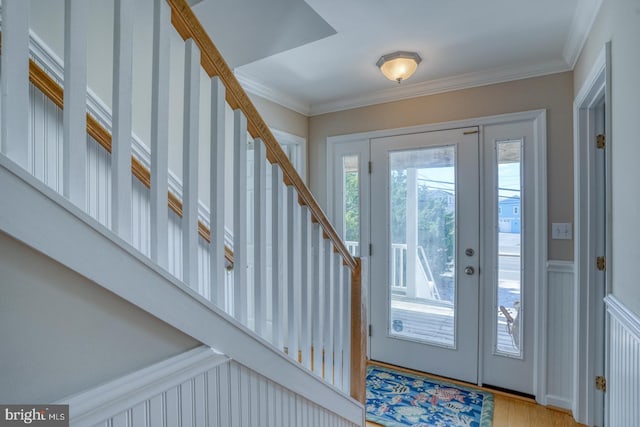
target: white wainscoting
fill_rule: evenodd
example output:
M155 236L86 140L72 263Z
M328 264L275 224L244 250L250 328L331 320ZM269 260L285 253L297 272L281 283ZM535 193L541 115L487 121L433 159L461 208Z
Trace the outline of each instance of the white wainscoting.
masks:
M547 370L546 404L566 409L571 409L573 401L573 367L575 359L574 342L574 263L567 261L549 261L547 264L548 280L547 305L547 358L546 362Z
M607 413L608 425L612 427L635 427L639 425L640 417L640 318L628 309L614 295L610 295L605 298L608 313L609 333L609 358L607 378L607 392L608 408Z
M70 425L75 426L133 427L144 426L210 426L233 427L239 426L294 427L300 426L319 427L355 426L351 422L272 382L264 377L207 347L203 346L86 392L81 393L58 402L70 405Z
M62 152L62 111L36 88L30 84L30 107L28 148L29 156L28 171L53 189L60 192L62 188L63 157ZM86 197L88 214L110 229L111 223L111 155L91 137L87 136L87 188ZM132 246L145 255L150 256L150 196L149 189L132 175ZM169 209L169 260L168 271L182 281L182 233L181 218ZM197 291L206 298L210 299L209 244L200 236L198 259L199 282ZM111 129L110 117L98 100L90 95L88 108L107 130ZM144 166L149 167L150 158L149 149L135 135L132 139L132 153ZM170 190L181 199L182 187L181 181L170 172ZM199 210L199 220L208 226L209 208L200 203ZM226 283L228 299L224 308L231 307L231 300L232 275L226 274ZM225 229L226 246L233 247L231 234Z

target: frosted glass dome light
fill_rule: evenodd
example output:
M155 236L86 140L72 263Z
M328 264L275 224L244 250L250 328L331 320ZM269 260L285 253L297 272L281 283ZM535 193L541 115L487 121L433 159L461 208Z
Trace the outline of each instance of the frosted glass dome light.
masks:
M421 57L415 52L398 51L390 54L384 55L378 60L376 64L380 69L384 76L390 80L400 82L409 78L416 70L418 65L421 61Z

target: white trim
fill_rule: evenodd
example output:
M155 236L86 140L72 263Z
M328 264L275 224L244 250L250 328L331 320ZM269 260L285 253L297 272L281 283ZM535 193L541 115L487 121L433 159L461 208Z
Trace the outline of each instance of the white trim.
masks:
M315 104L311 106L310 115L312 116L361 107L454 91L524 79L543 76L567 71L571 69L562 59L543 64L537 64L533 66L507 67L470 73L413 84L408 84L372 92L359 96L354 96L339 100Z
M610 293L604 300L607 308L607 312L631 334L635 337L636 340L640 341L640 317L625 306L617 297Z
M307 170L307 142L306 138L276 129L271 129L272 133L280 145L293 146L295 149L295 158L291 160L296 170L306 185L308 183Z
M522 66L505 67L468 73L412 84L404 84L399 87L389 88L330 101L311 104L306 103L297 98L283 92L268 87L245 74L240 70L235 71L236 77L247 92L262 97L306 116L312 116L390 102L489 85L553 74L568 71L572 69L564 60L554 60L546 63Z
M581 0L577 5L566 42L563 49L563 58L572 70L574 68L597 16L603 0Z
M547 270L548 272L573 274L575 272L574 263L573 261L549 260L547 263Z
M546 398L546 405L555 406L553 407L566 409L571 408L572 402L570 399L568 399L561 397L553 395L547 395Z
M596 97L596 94L605 83L604 80L604 73L606 65L606 59L605 50L602 49L593 64L591 69L577 95L573 103L574 113L581 108L586 108L592 105ZM578 130L578 123L574 122L574 130ZM576 138L574 138L575 143Z
M235 68L234 73L238 81L246 92L260 97L306 116L311 116L311 106L295 97L284 92L269 87L252 79L241 71Z
M87 391L60 400L57 404L69 404L71 422L76 425L93 425L101 422L129 408L138 402L144 401L199 374L229 361L229 358L206 346L202 346L171 358Z
M39 37L35 32L30 31L30 41L29 45L31 53L33 56L45 70L49 74L57 80L62 82L63 68L63 60L56 55Z
M312 116L390 102L494 84L553 74L573 70L600 9L603 0L585 0L576 6L575 13L562 51L563 60L554 60L540 64L507 67L478 71L412 84L404 84L400 87L390 88L324 102L310 103L283 91L269 87L246 74L240 69L234 70L235 76L246 91L283 106L306 116Z
M592 216L594 202L590 196L592 192L595 161L595 148L589 143L594 138L590 115L590 111L602 98L606 92L606 49L602 49L577 95L573 103L573 115L574 139L573 143L574 163L574 223L575 227L574 244L575 273L574 280L574 353L578 356L573 368L573 395L572 410L576 421L590 425L594 424L594 398L591 386L591 373L595 372L595 357L591 352L595 350L591 348L593 339L591 338L596 331L591 331L590 327L596 308L602 302L592 301L589 290L593 289L595 278L593 274L592 263L595 258L595 221Z
M534 276L534 283L538 284L534 297L536 310L534 318L534 346L535 350L533 368L534 382L533 386L536 393L536 400L542 404L546 404L547 396L547 357L548 281L548 274L546 270L547 254L548 250L547 229L547 138L546 110L538 110L534 117L534 139L536 143L534 154L534 184L535 214L533 219L536 232L534 245L535 249L534 258L535 271Z
M539 109L520 112L511 113L465 119L412 126L371 131L356 133L327 137L327 144L393 136L398 136L407 134L428 132L442 130L506 123L517 121L534 120L539 118L541 114L546 115L546 109Z
M193 338L224 353L236 361L287 389L334 412L356 424L361 424L363 415L363 405L311 373L301 365L287 356L280 350L253 332L152 261L86 213L3 155L0 155L0 177L6 197L14 202L0 208L0 230L83 276ZM85 260L99 255L102 265L119 265L116 269L103 268ZM130 283L145 284L131 287ZM70 245L69 236L74 236ZM57 224L52 229L49 224Z
M547 380L546 376L547 336L547 268L569 269L560 261L553 261L547 265L547 185L546 150L547 140L546 109L527 111L438 123L341 135L326 138L327 152L326 173L329 177L333 172L333 145L339 143L352 142L384 137L441 130L479 126L529 120L533 120L534 136L538 142L535 148L534 156L535 172L535 197L536 214L533 219L536 229L534 262L535 268L535 275L534 282L538 284L536 288L535 304L537 309L534 321L535 350L534 361L534 388L537 400L540 404L546 404L547 398L546 394ZM330 189L328 186L327 191L327 199L329 199ZM332 202L327 201L332 207Z

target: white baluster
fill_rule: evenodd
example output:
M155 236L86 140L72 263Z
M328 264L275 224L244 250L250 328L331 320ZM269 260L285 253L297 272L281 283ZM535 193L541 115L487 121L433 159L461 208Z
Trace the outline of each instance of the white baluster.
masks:
M324 239L324 265L325 269L324 292L324 370L324 380L331 383L333 382L333 324L334 302L333 298L334 282L334 277L333 270L334 266L333 247L332 242L328 239Z
M168 152L169 93L170 45L169 41L170 27L170 10L166 0L154 0L153 33L152 86L151 119L151 178L150 201L150 236L151 257L159 266L169 269L168 254Z
M114 41L113 64L113 97L112 156L111 164L112 172L112 198L111 207L112 229L126 241L131 242L132 218L131 137L132 129L132 91L133 21L133 2L129 0L115 0L114 9Z
M210 163L211 176L210 183L210 226L211 230L210 271L210 283L212 300L221 308L225 309L225 262L224 219L225 161L225 86L218 77L212 77L211 82L211 140Z
M342 390L349 395L350 387L350 357L351 335L351 269L347 266L343 266L342 269L343 278L342 297L342 314L343 332L342 336L343 340L342 348L343 350L343 365Z
M2 7L2 52L0 60L2 73L0 81L1 89L1 133L2 152L23 168L28 168L29 150L28 146L29 84L29 1L19 0L4 0Z
M254 142L254 208L253 216L254 222L254 278L253 282L254 290L254 306L255 330L258 335L264 336L266 331L266 307L267 297L266 293L267 277L267 232L266 219L267 167L266 147L261 139L257 138Z
M313 287L312 270L312 260L313 256L312 245L312 231L311 212L307 206L302 206L301 213L301 272L300 287L301 285L301 317L300 330L302 358L303 365L311 370L311 312L312 308L311 299Z
M342 335L343 327L341 314L342 314L342 267L342 256L338 253L333 253L334 263L334 267L333 271L334 275L333 284L333 313L332 313L334 332L334 339L333 343L334 351L334 373L333 384L341 388L342 376Z
M64 77L63 144L63 194L82 209L86 209L86 147L87 143L86 120L87 78L87 20L89 3L85 0L65 0L65 20Z
M241 110L234 110L234 117L234 216L233 232L234 240L234 310L233 314L237 320L246 325L247 321L247 307L248 303L247 292L247 196L248 189L247 184L247 121Z
M300 311L299 300L299 237L300 230L296 227L298 202L297 199L297 193L294 186L287 186L287 258L287 304L288 342L287 344L289 356L294 360L298 360L298 353L299 345L298 340L299 316L295 315Z
M324 242L322 229L318 223L313 223L312 228L312 239L314 252L313 257L313 279L312 302L312 337L313 359L313 371L319 376L323 376L323 361L324 339L323 329L324 325L324 281L325 277L324 254Z
M184 117L183 122L183 211L182 226L183 236L182 240L183 246L183 281L193 288L198 290L198 258L197 254L198 246L198 159L199 137L199 119L200 65L200 51L192 38L185 41Z
M272 247L272 284L271 293L272 309L272 344L282 351L283 348L283 318L282 314L283 288L286 264L284 255L285 225L283 208L284 204L284 193L283 174L282 170L278 164L272 164L272 213L271 217L272 223L271 243Z

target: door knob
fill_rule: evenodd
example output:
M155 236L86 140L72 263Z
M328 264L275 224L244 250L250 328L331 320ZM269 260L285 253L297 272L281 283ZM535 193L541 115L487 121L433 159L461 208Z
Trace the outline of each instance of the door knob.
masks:
M475 269L471 266L467 266L466 268L465 266L464 273L467 275L473 275L475 271Z

